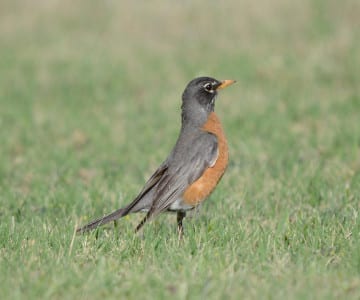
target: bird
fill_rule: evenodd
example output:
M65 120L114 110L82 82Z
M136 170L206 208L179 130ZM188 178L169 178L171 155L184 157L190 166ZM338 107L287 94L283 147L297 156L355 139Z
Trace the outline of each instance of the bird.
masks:
M182 95L181 116L181 129L177 140L169 155L148 180L138 195L127 205L109 214L94 220L87 224L77 229L77 233L85 233L107 223L114 221L131 213L144 212L145 216L137 226L135 232L139 231L145 223L164 212L173 212L177 214L177 229L180 236L184 233L183 222L187 212L195 208L207 198L215 188L222 177L228 165L229 157L228 144L220 120L214 111L215 103L219 90L226 88L236 82L235 80L218 80L211 77L198 77L188 83Z

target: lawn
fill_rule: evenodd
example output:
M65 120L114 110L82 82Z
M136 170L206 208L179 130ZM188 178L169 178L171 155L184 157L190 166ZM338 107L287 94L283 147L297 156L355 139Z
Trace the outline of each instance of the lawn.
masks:
M360 4L358 0L252 1L123 1L18 1L3 0L0 7L0 299L331 299L360 299ZM74 236L76 227L132 201L147 179L168 154L177 138L180 125L181 94L188 81L200 75L208 75L220 79L237 79L237 84L223 91L217 100L216 110L227 134L230 150L230 162L227 172L211 197L185 221L185 238L178 242L175 215L163 215L145 226L140 234L134 234L134 228L143 215L131 215L94 233Z

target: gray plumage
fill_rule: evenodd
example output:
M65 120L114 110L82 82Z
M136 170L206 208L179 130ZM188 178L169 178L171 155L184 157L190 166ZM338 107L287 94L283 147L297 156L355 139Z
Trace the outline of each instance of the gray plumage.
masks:
M201 128L207 120L210 113L214 111L214 105L217 94L216 87L222 83L215 79L208 77L201 77L193 80L187 85L182 97L182 125L179 137L175 145L167 159L163 162L146 183L144 187L136 198L128 205L108 215L95 220L77 230L77 232L84 232L122 217L135 212L147 211L146 216L138 226L137 231L148 220L153 217L164 211L170 210L171 205L182 197L187 187L197 180L201 176L205 170L213 165L217 158L218 152L218 144L216 136L201 129ZM210 83L210 87L206 86Z

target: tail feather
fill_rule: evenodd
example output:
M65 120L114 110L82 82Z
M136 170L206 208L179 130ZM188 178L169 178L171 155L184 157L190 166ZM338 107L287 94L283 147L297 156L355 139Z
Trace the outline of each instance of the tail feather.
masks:
M125 216L129 213L129 210L126 206L125 208L121 208L111 213L110 214L97 219L81 227L76 230L77 233L84 233L91 230L95 229L98 227Z

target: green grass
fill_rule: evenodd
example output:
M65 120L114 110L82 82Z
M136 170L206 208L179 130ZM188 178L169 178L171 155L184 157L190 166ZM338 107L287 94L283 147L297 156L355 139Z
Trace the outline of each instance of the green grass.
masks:
M0 299L9 299L235 299L360 299L360 30L358 1L312 0L297 2L281 0L259 2L247 1L188 1L176 3L157 0L140 4L135 1L119 4L115 1L2 1L0 15ZM201 209L185 222L186 235L182 243L178 243L174 215L163 215L145 226L142 234L134 235L133 230L142 216L134 214L119 221L117 227L101 228L96 234L73 237L75 227L129 202L168 153L176 140L180 124L180 96L187 82L198 75L209 75L221 79L237 79L238 83L220 94L216 108L226 130L230 146L231 163L221 183Z

